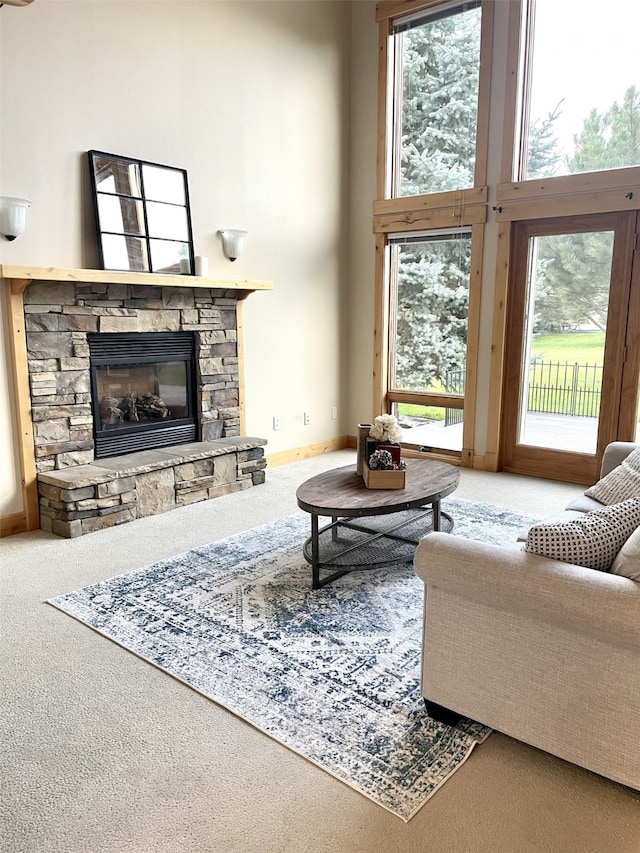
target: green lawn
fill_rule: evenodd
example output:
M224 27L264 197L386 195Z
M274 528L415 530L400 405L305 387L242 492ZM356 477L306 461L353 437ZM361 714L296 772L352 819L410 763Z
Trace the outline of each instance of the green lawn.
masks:
M532 343L532 355L542 356L543 361L555 361L585 364L595 364L602 365L604 346L604 332L573 332L560 334L547 334L534 337Z
M399 403L397 407L399 416L403 415L412 417L425 418L439 421L444 420L445 416L444 409L440 407L436 407Z

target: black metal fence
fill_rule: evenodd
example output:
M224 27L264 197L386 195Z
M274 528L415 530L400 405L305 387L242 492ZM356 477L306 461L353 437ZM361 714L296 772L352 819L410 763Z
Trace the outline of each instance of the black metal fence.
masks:
M600 408L602 377L602 366L597 364L580 364L576 362L546 361L534 356L530 361L528 381L528 411L541 413L588 417L598 417ZM445 389L448 393L465 394L465 368L447 371L445 379ZM445 427L463 422L463 410L456 408L445 408Z
M598 418L600 406L602 377L602 366L595 364L584 364L555 361L546 361L533 358L529 366L528 411L535 412Z
M447 371L445 378L445 390L447 393L464 394L465 386L466 368L460 368ZM445 427L463 422L464 413L462 408L451 408L447 407L445 410Z

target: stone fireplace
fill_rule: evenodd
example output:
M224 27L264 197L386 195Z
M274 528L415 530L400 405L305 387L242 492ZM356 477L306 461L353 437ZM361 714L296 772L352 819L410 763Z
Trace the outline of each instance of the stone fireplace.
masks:
M154 334L189 333L194 336L195 352L197 434L194 438L205 441L239 434L239 384L235 295L216 290L160 287L135 285L51 282L34 282L25 289L23 298L37 473L92 462L96 459L93 423L90 347L88 336L97 344L102 335L127 335L130 342L140 336L140 347L151 343Z
M238 332L238 301L253 287L239 293L235 282L229 289L205 286L210 282L190 277L147 275L153 283L136 283L136 275L93 271L84 281L80 271L73 271L73 281L34 278L20 288L23 302L26 360L40 526L57 534L71 537L264 482L264 439L241 436L242 410Z

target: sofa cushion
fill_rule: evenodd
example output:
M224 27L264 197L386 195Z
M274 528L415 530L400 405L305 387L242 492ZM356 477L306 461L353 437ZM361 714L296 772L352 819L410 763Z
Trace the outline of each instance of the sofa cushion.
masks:
M584 494L601 502L606 505L611 505L619 503L633 497L640 497L640 447L630 453L620 464L594 485L587 489Z
M611 573L626 577L632 580L640 582L640 526L631 535L623 545L621 549L611 565Z
M531 527L528 533L525 550L547 557L576 565L607 571L625 542L640 524L640 498L633 498L623 502L584 514L569 521L551 522L542 522Z
M565 509L569 511L583 512L589 512L603 508L605 504L595 499L582 494L574 498L566 505Z

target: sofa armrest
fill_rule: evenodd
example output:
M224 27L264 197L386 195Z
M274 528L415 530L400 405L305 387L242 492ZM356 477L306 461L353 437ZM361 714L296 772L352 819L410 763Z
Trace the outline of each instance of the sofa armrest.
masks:
M630 442L615 441L610 443L605 449L602 461L601 468L600 478L602 478L621 463L633 450L637 449L640 445Z
M439 587L463 599L477 601L491 608L525 616L629 648L640 649L640 584L626 578L557 561L533 554L516 547L504 547L467 539L437 531L422 538L416 550L413 567L427 587Z

